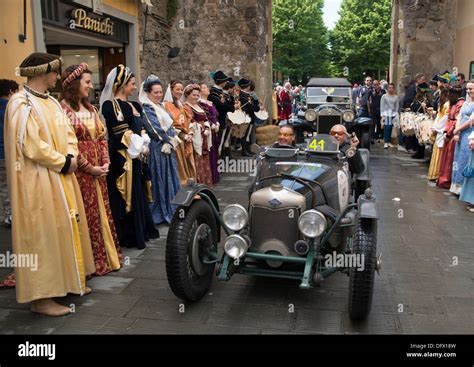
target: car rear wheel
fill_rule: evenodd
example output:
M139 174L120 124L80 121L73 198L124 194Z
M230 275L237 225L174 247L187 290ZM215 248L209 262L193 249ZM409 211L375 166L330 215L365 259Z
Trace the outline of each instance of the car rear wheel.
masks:
M377 238L377 223L375 219L358 219L358 220L352 243L352 254L356 255L361 258L356 261L362 261L364 265L363 270L353 267L350 268L349 277L350 275L349 292L349 315L352 320L360 320L365 319L370 312L372 300L375 274L377 260L376 256Z
M168 281L171 289L176 296L187 301L197 301L205 295L211 286L214 272L215 264L205 264L205 260L210 258L209 254L212 252L217 253L217 225L213 212L208 203L198 199L189 208L179 207L175 214L169 228L166 247L166 269Z

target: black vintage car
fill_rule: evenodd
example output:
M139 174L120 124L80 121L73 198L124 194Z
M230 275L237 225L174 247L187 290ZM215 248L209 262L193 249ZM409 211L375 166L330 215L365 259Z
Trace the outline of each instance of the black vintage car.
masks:
M296 130L298 142L303 142L306 136L315 132L324 134L328 134L331 128L337 124L343 124L347 129L349 133L355 132L359 138L361 147L370 150L370 131L373 124L372 119L363 117L357 118L356 110L351 97L352 93L351 83L347 79L341 78L311 78L305 87L305 95L306 103L290 121Z
M272 146L259 153L256 176L249 190L249 202L245 207L239 204L228 205L221 213L217 199L212 190L204 185L191 182L180 190L174 200L178 207L169 228L166 249L166 268L169 285L176 296L186 301L197 301L206 295L216 274L218 280L227 281L236 273L257 276L291 279L298 280L300 289L308 289L322 284L325 278L337 272L346 273L349 278L348 308L351 319L363 319L370 313L374 281L374 273L380 269L381 261L376 255L377 239L377 217L376 200L370 187L369 166L369 151L361 149L365 170L352 177L346 157L340 153L337 143L329 135L319 134L296 147L288 146ZM356 186L365 190L356 190Z

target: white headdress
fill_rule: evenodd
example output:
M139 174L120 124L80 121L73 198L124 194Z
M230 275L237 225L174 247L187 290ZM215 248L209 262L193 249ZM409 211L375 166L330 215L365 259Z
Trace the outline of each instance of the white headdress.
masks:
M162 104L157 104L150 100L146 91L145 90L145 86L158 81L159 83L159 79L156 75L152 74L147 77L145 81L141 85L139 96L139 100L142 105L146 104L151 106L154 110L158 120L161 126L165 132L170 128L173 122L172 118L169 115L166 111L161 105Z
M104 102L109 100L109 101L113 99L114 95L113 92L113 88L115 80L117 73L117 68L113 68L108 74L104 88L101 93L99 102L100 106L100 107L99 111L102 116L102 107Z

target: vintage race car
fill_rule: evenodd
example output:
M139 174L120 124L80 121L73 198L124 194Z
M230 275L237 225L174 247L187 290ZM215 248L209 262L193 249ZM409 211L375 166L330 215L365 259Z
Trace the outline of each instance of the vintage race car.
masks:
M305 91L306 103L290 121L296 131L298 142L303 142L307 135L316 132L320 134L328 134L331 128L337 124L341 124L345 126L349 133L355 132L361 143L361 147L370 150L370 130L373 123L372 118L361 117L357 117L357 113L351 97L352 91L351 83L347 79L341 78L311 78L305 87Z
M249 190L249 202L247 207L237 204L227 205L221 214L217 198L211 189L204 185L191 182L180 190L174 200L178 207L169 228L166 249L166 268L169 285L176 296L186 301L197 301L207 294L216 273L218 280L228 281L235 273L298 280L300 289L309 289L315 286L320 286L324 279L335 272L343 272L349 276L349 314L352 319L364 319L370 312L374 282L374 273L381 268L381 259L377 257L377 217L376 200L370 187L369 166L369 151L361 149L365 171L352 177L346 157L339 150L337 143L328 135L320 134L297 146L271 146L258 153L256 176Z

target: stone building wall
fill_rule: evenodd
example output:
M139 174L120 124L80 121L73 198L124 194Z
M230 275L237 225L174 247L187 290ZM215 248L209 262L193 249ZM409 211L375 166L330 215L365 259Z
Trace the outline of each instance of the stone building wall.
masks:
M271 100L272 64L271 0L177 0L178 8L176 16L168 20L166 12L166 0L152 0L153 7L148 10L153 15L147 15L146 40L141 57L141 66L140 75L142 79L151 72L156 73L166 84L172 79L181 79L184 83L206 81L211 84L210 71L222 70L235 79L245 77L254 80L256 84L256 90L261 100L265 100L269 112ZM180 47L180 52L178 58L168 59L167 55L170 47ZM145 19L144 14L145 6L141 4L140 24L140 39L142 40Z
M400 94L404 94L404 87L411 81L417 72L424 72L429 78L436 73L446 70L452 70L456 32L457 0L392 0L392 21L391 80L395 83Z

